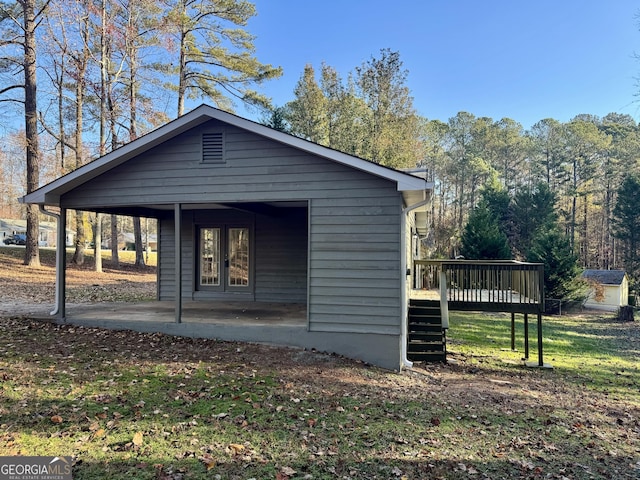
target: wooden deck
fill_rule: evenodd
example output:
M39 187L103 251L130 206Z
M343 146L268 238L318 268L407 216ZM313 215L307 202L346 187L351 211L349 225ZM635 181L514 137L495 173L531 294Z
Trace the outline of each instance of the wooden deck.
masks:
M511 261L426 260L414 260L414 271L417 282L409 296L409 299L440 300L442 315L443 329L448 328L448 311L474 311L511 313L511 346L515 350L515 314L524 314L524 329L525 359L529 359L529 314L537 315L538 351L538 359L537 366L544 367L542 340L542 314L544 310L544 266L540 264Z

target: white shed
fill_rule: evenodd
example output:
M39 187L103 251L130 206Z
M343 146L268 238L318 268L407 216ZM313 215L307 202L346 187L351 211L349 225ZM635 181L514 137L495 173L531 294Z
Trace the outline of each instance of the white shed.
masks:
M629 287L628 277L623 270L602 270L586 269L581 276L591 284L590 292L584 307L610 311L616 311L619 307L628 305Z

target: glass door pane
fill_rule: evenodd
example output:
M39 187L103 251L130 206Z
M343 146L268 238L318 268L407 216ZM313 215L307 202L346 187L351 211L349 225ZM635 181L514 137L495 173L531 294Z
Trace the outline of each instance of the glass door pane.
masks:
M227 241L228 249L228 286L233 287L245 287L249 285L249 228L229 228Z
M200 286L220 286L220 234L220 228L200 228L200 281Z

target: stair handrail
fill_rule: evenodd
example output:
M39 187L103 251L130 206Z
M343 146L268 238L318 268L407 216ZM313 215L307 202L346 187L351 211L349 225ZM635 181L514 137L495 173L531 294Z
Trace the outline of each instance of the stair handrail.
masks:
M449 314L448 307L447 284L447 279L445 270L441 268L439 275L440 302L441 315L442 329L445 330L449 328Z

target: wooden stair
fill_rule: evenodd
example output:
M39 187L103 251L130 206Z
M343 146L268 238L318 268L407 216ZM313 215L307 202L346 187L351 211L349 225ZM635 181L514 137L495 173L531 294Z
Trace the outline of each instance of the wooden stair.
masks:
M412 299L409 304L408 317L408 329L407 358L412 361L437 362L446 362L446 331L442 326L440 303L438 300L418 300Z

